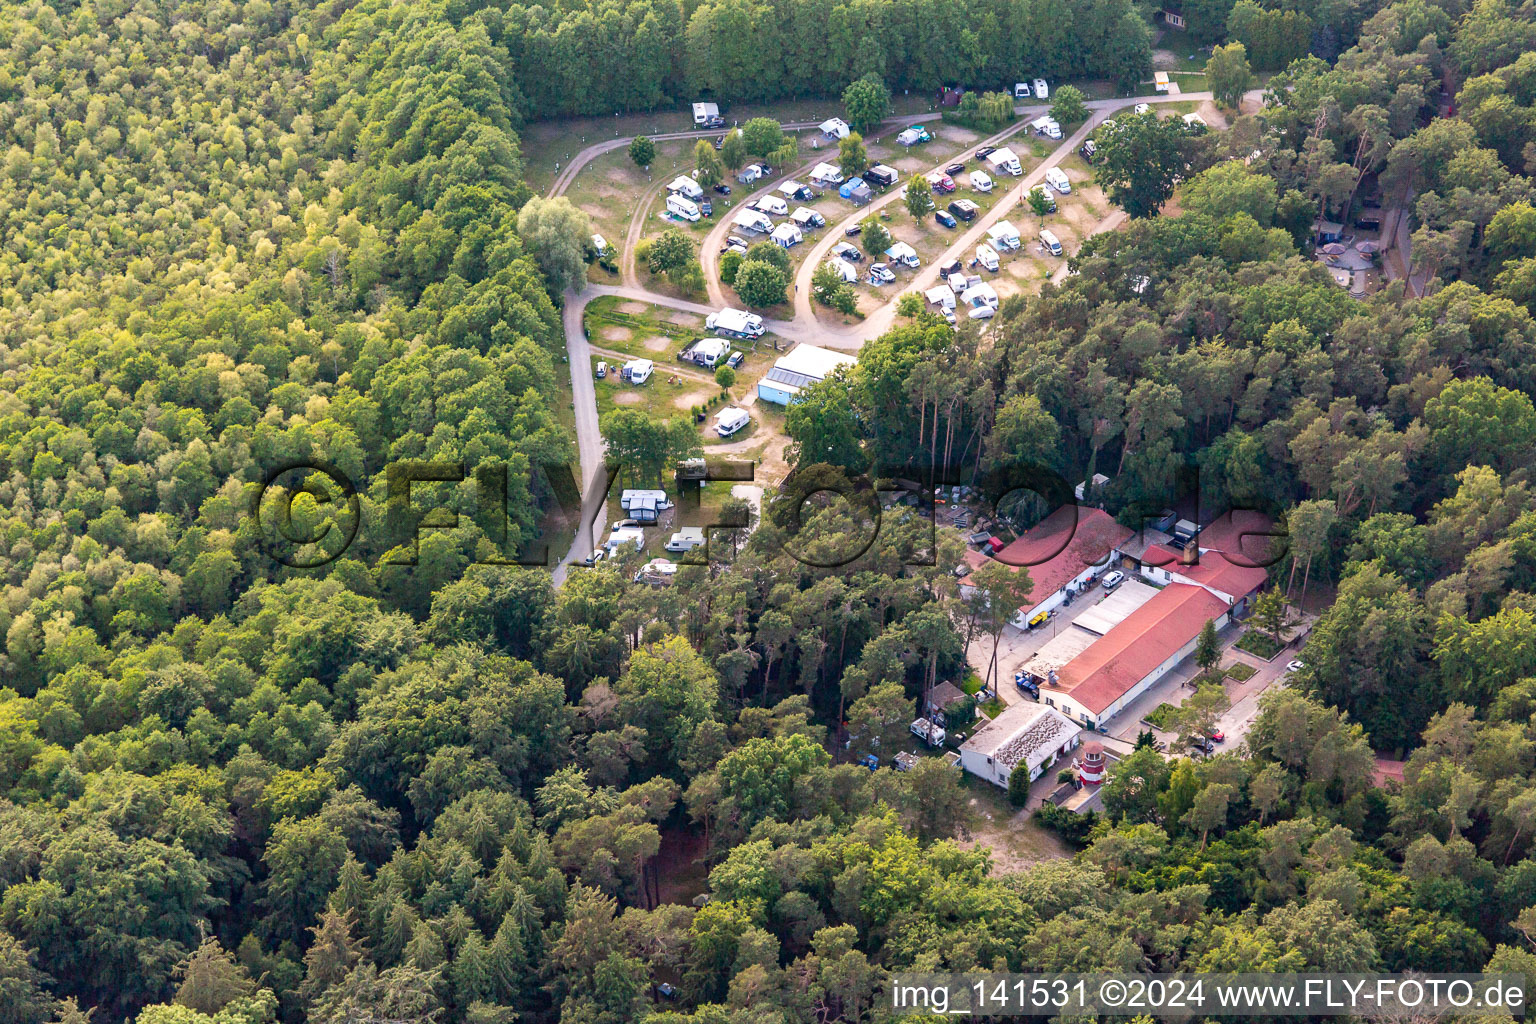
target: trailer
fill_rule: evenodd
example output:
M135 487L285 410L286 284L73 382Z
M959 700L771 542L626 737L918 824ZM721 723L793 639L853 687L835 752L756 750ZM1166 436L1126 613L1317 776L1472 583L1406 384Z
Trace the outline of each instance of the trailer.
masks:
M668 196L666 203L667 214L672 218L696 223L701 217L701 211L697 204L679 194L673 194Z
M918 718L912 722L909 728L911 733L930 747L940 747L945 742L946 734L944 729L926 718Z

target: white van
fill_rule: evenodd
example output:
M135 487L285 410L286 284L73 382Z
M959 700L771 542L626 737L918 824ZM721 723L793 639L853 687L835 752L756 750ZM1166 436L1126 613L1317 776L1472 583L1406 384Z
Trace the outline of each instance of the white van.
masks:
M885 251L888 262L896 262L911 268L917 268L921 263L915 250L907 243L898 241Z
M976 250L976 259L987 271L997 272L999 268L999 258L997 252L986 244L980 244Z
M993 182L990 176L981 170L975 170L970 173L969 178L971 187L976 191L980 193L990 193L993 188Z
M673 194L668 196L666 203L667 212L675 218L691 222L698 222L701 217L700 208L693 202L680 194Z
M1063 253L1062 246L1057 236L1050 229L1042 229L1039 233L1039 238L1042 245L1051 255L1060 257Z
M1032 96L1030 83L1024 82L1017 82L1014 86L1014 99L1027 99Z
M1060 194L1069 194L1071 190L1070 181L1062 170L1058 167L1052 167L1045 172L1044 182Z
M776 196L766 196L757 200L754 204L755 208L763 213L778 216L787 216L789 211L788 206L785 200Z
M1020 237L1016 228L1007 221L1001 221L988 228L987 232L991 246L1000 251L1011 251L1017 249L1020 244Z
M715 426L716 433L722 438L730 436L740 431L750 422L749 414L743 409L733 407L722 410L716 417Z

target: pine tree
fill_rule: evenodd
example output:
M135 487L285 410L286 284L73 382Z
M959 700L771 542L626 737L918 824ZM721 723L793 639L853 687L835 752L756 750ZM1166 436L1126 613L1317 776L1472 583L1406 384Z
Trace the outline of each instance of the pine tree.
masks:
M416 920L411 939L404 949L403 962L414 964L423 971L430 972L440 970L445 964L447 958L442 939L430 924Z
M493 991L497 998L514 1003L522 993L525 974L528 968L527 950L522 928L517 919L511 912L503 917L489 948L488 967Z
M390 962L398 960L403 954L407 944L411 941L417 921L416 915L403 898L397 896L387 912L383 923L378 950L381 961Z
M1207 675L1220 660L1221 652L1221 646L1213 620L1207 620L1198 636L1195 657L1196 662Z
M328 901L329 908L339 913L361 915L371 896L371 886L366 871L358 860L349 853L339 873L336 887Z
M479 932L473 930L460 945L450 971L450 976L455 1004L462 1007L485 997L493 987L487 950Z
M183 980L172 1001L207 1015L216 1014L234 999L250 995L256 988L248 973L214 937L209 936L204 939L197 949L176 968L177 974Z
M313 928L314 942L304 956L305 977L299 988L299 994L304 1003L311 1004L328 989L344 980L362 957L364 952L362 945L354 936L352 911L341 913L329 908L322 916L319 924Z

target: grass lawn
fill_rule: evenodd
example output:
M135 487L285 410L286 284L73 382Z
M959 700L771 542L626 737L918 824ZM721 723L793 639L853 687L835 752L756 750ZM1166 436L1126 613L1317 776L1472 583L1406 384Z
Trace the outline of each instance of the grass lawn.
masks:
M1161 703L1145 716L1143 720L1154 727L1160 729L1167 729L1168 717L1175 709L1173 705L1166 703Z
M966 695L973 696L982 689L982 680L973 670L966 675L959 687Z
M999 698L998 697L978 705L979 710L986 715L988 719L994 719L1006 709L1007 705Z
M658 522L644 527L645 545L637 554L625 548L621 561L635 569L652 558L663 557L681 564L689 564L690 554L668 552L664 546L669 537L683 526L706 527L720 523L722 506L730 494L732 483L728 481L711 481L698 490L698 502L677 495L675 482L669 477L663 476L662 485L674 502L673 508L664 512ZM610 492L606 507L606 521L611 525L627 516L620 504L623 489L641 485L634 481L616 480ZM710 540L710 558L724 560L729 550L715 551L716 545L726 543L721 537ZM702 557L697 549L691 553L693 561L702 564Z
M650 191L691 167L691 142L676 141L657 143L657 156L649 172L635 165L623 148L599 156L582 168L565 193L571 202L591 218L594 231L602 235L617 252L624 246L631 217ZM658 207L665 201L657 200Z
M1239 682L1245 681L1257 673L1257 669L1244 662L1235 662L1225 668L1225 676Z
M1233 645L1239 649L1255 655L1266 660L1272 659L1283 649L1283 645L1276 643L1273 637L1256 629L1250 629Z

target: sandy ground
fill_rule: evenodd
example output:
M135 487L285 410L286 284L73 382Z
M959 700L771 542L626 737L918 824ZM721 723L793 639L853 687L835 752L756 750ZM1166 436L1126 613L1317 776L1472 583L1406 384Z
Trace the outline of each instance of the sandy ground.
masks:
M612 398L615 405L622 405L637 404L641 402L641 395L632 391L617 392Z
M625 327L617 325L612 325L602 328L601 335L605 340L618 341L628 340L630 336L630 330Z
M691 391L677 397L673 401L673 405L678 409L686 411L710 398L710 393L703 391Z
M645 348L650 351L665 351L671 343L671 338L664 336L652 336L644 341Z
M619 312L632 315L638 315L645 314L650 308L646 303L635 301L627 301L620 304L617 308Z
M990 847L994 874L1015 873L1049 860L1070 858L1075 852L1056 836L1030 821L1031 810L1020 809L1005 817L997 813L997 806L1008 807L1004 801L992 802L973 798L970 802L973 811L977 812L973 821L971 839L957 842L960 847L967 849L983 846Z

